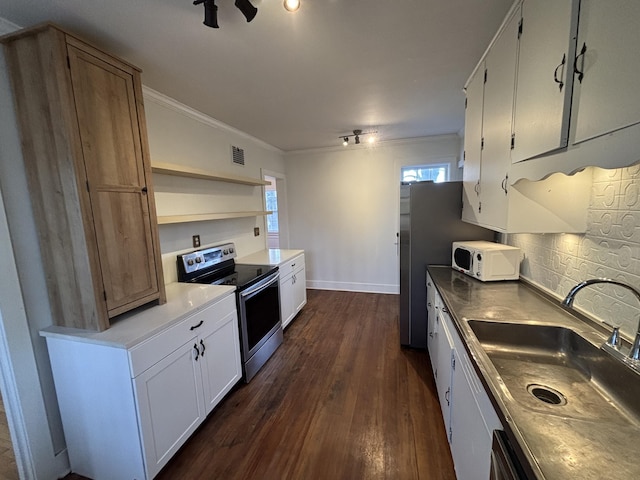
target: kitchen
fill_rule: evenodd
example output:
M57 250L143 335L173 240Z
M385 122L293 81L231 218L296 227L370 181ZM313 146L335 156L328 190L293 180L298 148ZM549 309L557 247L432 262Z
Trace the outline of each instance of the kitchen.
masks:
M188 152L191 166L205 168L213 155L227 166L229 144L243 146L248 165L236 173L258 178L260 167L274 171L286 171L289 201L290 246L308 251L308 286L314 288L349 289L393 294L398 282L394 243L396 230L397 190L396 173L403 164L424 162L425 158L434 163L449 162L455 175L461 176L455 167L461 150L460 139L456 134L393 142L372 150L348 150L297 152L283 156L278 150L234 130L221 129L219 124L206 119L157 92L146 89L145 101L152 161L175 163ZM549 235L516 237L525 250L532 252L522 272L549 289L561 288L559 293L567 293L570 281L562 276L562 263L553 259L556 254L576 261L586 258L593 269L608 267L613 262L617 269L629 268L623 252L603 243L603 237L613 244L605 228L601 234L597 229L584 236ZM248 252L259 250L264 245L263 236L254 237L253 228L265 230L262 219L245 218L202 227L198 232L207 244L218 244L233 236L238 248ZM166 265L175 262L174 252L188 250L194 233L191 225L160 226L161 248ZM601 186L599 214L606 216L605 208L619 207L630 180L619 171L611 180L603 173L597 184ZM164 212L168 215L193 212L193 202L176 206L174 193L185 187L182 179L155 177L156 195L167 207L184 208L182 212ZM21 201L10 182L3 182L3 196L6 209L19 218ZM246 189L239 200L250 204L236 209L259 210L261 203L259 189ZM362 231L372 231L372 245L354 248L353 237L359 238ZM205 193L207 199L232 209L231 190L226 190L227 198ZM33 239L32 226L18 223L18 239ZM3 149L16 148L14 131L13 138L3 129ZM39 318L46 327L47 312L28 311L29 318ZM503 16L503 12L497 18L480 50L487 44ZM16 299L21 295L14 284L5 289ZM2 112L12 100L4 90ZM335 186L336 196L327 196L326 185ZM16 174L13 170L3 170L3 178L7 179ZM38 302L27 300L30 308L43 308ZM633 329L634 316L625 315L629 320L628 330ZM165 267L165 279L171 282L171 269ZM634 309L632 302L623 302L620 308ZM621 212L633 212L632 205L626 205ZM42 285L42 279L28 282L33 286ZM386 256L378 250L378 245L385 245ZM606 225L606 221L594 222L590 225ZM352 269L347 260L359 266ZM310 219L309 210L318 215ZM44 380L35 378L36 385Z

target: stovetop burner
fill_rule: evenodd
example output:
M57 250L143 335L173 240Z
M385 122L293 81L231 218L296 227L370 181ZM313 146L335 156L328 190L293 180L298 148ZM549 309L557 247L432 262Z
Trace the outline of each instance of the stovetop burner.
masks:
M236 264L234 260L236 255L233 243L219 246L193 252L177 256L178 276L178 281L183 282L219 285L231 285L236 286L238 290L243 290L265 278L278 269L278 266Z

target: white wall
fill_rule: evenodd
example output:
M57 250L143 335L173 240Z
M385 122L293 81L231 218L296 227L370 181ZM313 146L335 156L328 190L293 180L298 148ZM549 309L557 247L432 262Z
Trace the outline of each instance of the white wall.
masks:
M399 268L397 244L400 172L401 166L450 162L453 180L462 178L457 165L461 139L456 135L443 136L382 143L372 147L366 145L342 147L295 152L286 155L287 189L288 198L291 248L305 249L307 285L311 288L390 293L399 293Z
M226 125L152 90L145 88L145 105L151 162L170 163L210 171L261 179L262 169L284 173L283 153L278 149ZM153 178L158 216L171 215L264 210L263 188L215 181L154 174ZM202 247L215 245L229 241L235 242L239 257L266 248L266 229L265 216L180 224L159 225L159 231L166 284L176 280L176 254L192 250L192 235L200 235ZM245 165L241 166L231 163L231 145L244 149ZM260 227L260 236L254 236L254 227Z
M0 270L2 274L0 281L0 304L2 328L5 342L0 345L2 360L11 364L9 370L3 374L4 386L14 402L11 411L13 425L21 429L18 435L22 443L19 447L17 459L28 463L22 472L27 478L54 479L69 470L63 435L45 342L38 334L39 329L51 324L51 315L45 290L45 281L40 259L38 239L32 215L11 91L6 69L4 54L0 52L0 171L0 192L2 196L0 222ZM18 27L0 18L0 34L14 32Z
M560 234L516 234L507 236L507 243L521 248L525 255L520 274L559 298L563 298L575 284L590 278L606 277L622 281L640 289L640 165L627 168L608 170L594 168L587 231L584 235ZM609 286L592 286L577 294L574 305L593 317L609 324L618 323L623 333L632 339L638 327L638 300L625 288Z

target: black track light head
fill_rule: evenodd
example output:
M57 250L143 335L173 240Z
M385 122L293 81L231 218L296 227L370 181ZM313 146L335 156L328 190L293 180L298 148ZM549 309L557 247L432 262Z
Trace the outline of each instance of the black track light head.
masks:
M251 22L255 17L257 13L258 9L251 4L249 0L235 0L235 5L243 14L248 22Z
M196 5L204 3L205 14L204 25L213 28L219 28L217 20L217 12L218 8L215 4L215 0L194 0L193 4Z

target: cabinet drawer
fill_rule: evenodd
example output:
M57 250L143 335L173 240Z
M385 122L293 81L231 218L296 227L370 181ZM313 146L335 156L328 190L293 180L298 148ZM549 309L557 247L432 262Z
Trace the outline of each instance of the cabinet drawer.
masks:
M236 309L235 294L231 294L211 305L210 305L134 347L129 352L132 378L134 378L162 359L176 350L187 342L195 340L197 336L215 328L216 320L224 317ZM200 326L192 330L191 327Z
M305 266L305 261L304 254L301 254L288 261L284 262L279 266L280 276L284 278L293 273L299 270Z

